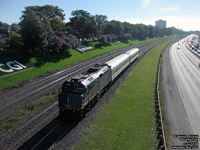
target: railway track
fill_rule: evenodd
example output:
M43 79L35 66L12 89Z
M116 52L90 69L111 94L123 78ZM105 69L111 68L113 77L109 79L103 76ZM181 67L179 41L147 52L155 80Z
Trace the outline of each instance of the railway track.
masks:
M73 66L46 77L42 79L36 81L31 84L28 84L28 85L13 91L9 92L10 93L0 95L0 119L8 115L24 105L33 100L52 91L54 88L61 84L69 77L88 68L90 66L95 63L100 63L118 55L126 50L128 50L133 47L128 47L130 48L124 48L121 50L116 51L112 52L99 56L96 57L82 63ZM146 44L140 44L140 46L145 46L141 49L141 53L146 47L149 47L152 43L148 44L144 43ZM154 42L153 43L154 44L158 42L158 41Z
M19 146L19 150L29 149L34 150L52 149L54 145L54 143L56 143L62 138L66 135L76 126L79 121L80 120L75 120L73 121L61 121L54 125L46 133L39 135L41 136L36 135L32 138L34 139L38 139L37 141L33 142L32 143L32 139L29 140L20 147Z
M10 133L1 140L0 141L0 145L1 149L17 149L15 148L23 149L25 148L36 149L53 147L54 143L55 143L69 132L77 123L78 122L65 123L67 122L60 122L59 118L58 120L54 122L54 126L48 127L49 129L43 134L40 133L40 129L49 124L51 124L50 121L52 120L56 120L56 118L58 118L58 114L57 101L36 116L19 127ZM140 53L139 58L141 57L152 48L162 41L158 41L153 43L146 45L140 49ZM65 80L65 79L70 76L65 76L60 78L59 82L55 81L56 85L56 86ZM32 139L33 138L35 133L39 134L41 136L40 138ZM109 58L105 58L98 61L99 63ZM24 142L28 140L29 141L34 141L32 145L28 142ZM86 68L93 64L89 63L91 64L85 65ZM54 139L55 134L59 134ZM113 55L110 55L110 57L114 57L114 53ZM82 68L78 71L84 70L84 68ZM97 63L97 61L96 61L92 63ZM71 75L73 74L75 73L71 73ZM52 86L52 83L51 85L48 86ZM62 73L57 73L60 74ZM46 77L49 78L51 77ZM29 138L32 137L31 139ZM21 144L24 143L23 145Z
M27 138L30 134L35 132L40 126L43 126L47 124L51 118L55 118L56 115L57 117L58 111L59 110L55 109L57 106L57 102L56 102L33 118L25 123L21 126L16 129L7 135L7 136L0 140L0 146L2 150L5 149L15 149L21 142L25 142L23 140Z

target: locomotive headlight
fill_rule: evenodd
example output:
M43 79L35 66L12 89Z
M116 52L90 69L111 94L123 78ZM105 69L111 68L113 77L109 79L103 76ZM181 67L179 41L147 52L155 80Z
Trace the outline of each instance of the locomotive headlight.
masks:
M69 104L69 98L67 98L67 104Z

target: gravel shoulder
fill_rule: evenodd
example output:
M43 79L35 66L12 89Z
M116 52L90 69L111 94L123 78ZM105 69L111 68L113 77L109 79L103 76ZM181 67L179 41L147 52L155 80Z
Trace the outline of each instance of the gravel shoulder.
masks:
M178 135L193 134L189 120L185 109L179 92L174 74L171 66L169 53L170 49L170 47L168 47L165 51L163 55L162 62L162 68L161 75L163 95L163 101L165 112L165 116L167 121L167 125L168 139L167 144L168 142L168 149L172 149L172 146L181 145L184 143L179 140L179 139L174 137L174 135Z

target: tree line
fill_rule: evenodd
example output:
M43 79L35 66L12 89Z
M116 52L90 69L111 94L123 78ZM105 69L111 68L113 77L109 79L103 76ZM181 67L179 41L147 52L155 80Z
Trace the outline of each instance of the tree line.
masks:
M148 38L167 36L174 35L174 34L179 35L185 34L185 32L174 28L168 28L162 29L155 27L151 25L135 24L131 24L127 22L122 22L114 20L108 21L106 15L92 15L88 12L84 10L78 10L72 11L71 16L69 19L69 22L65 23L64 20L65 15L63 10L56 6L46 5L42 6L33 6L25 7L25 9L22 13L20 24L20 30L18 33L12 32L9 39L6 41L10 48L11 49L17 49L17 50L30 55L39 52L47 53L45 52L62 53L67 49L76 48L82 43L88 42L88 39L93 40L97 40L104 43L118 40L122 41L133 40L144 40Z

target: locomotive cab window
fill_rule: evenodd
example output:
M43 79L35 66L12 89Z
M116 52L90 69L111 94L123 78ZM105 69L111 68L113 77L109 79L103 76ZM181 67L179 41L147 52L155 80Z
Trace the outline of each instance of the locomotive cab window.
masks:
M70 83L66 82L65 82L62 87L62 91L65 92L70 92L71 91L71 87Z
M67 82L65 83L64 83L62 88L63 92L68 92L77 94L81 94L85 92L86 90L84 86L82 84L78 83L71 83Z
M84 86L80 84L72 84L72 92L77 93L84 93L86 91Z

